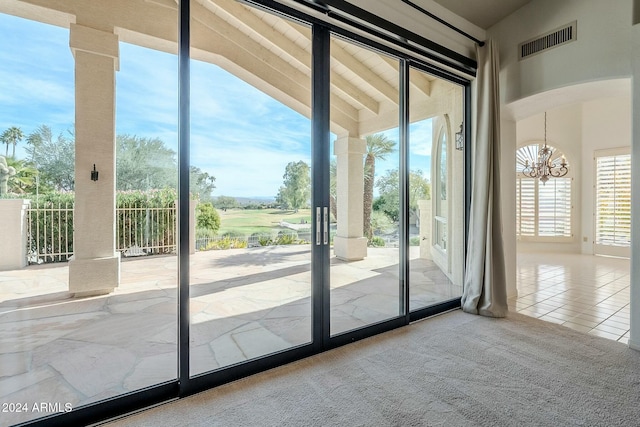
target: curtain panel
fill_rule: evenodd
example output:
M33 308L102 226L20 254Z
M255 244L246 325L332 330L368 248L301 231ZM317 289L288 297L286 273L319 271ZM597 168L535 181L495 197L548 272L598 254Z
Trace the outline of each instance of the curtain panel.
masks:
M476 83L476 125L475 144L472 155L472 188L469 231L462 307L465 312L493 317L505 317L508 311L500 194L500 113L498 48L496 41L488 40L483 47L477 46L478 69Z

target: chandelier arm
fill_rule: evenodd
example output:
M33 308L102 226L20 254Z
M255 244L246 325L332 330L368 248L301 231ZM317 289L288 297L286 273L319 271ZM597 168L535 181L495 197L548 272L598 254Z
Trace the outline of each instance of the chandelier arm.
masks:
M565 166L556 167L552 168L549 169L550 174L554 177L560 177L565 176L568 172L568 168Z

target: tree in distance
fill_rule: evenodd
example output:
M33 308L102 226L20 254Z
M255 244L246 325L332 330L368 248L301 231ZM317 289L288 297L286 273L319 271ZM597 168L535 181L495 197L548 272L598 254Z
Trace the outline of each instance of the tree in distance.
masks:
M144 191L151 189L178 188L178 172L176 152L166 146L164 142L157 138L150 138L124 134L116 136L116 190L121 191L135 190ZM75 136L71 130L54 138L51 127L42 125L27 137L27 161L39 171L39 183L41 192L51 189L62 191L74 191L75 175ZM195 166L190 166L190 189L193 194L197 194L200 200L210 201L215 187L215 177Z
M297 212L301 208L308 206L311 193L310 165L301 160L297 162L290 162L286 165L285 172L283 176L283 184L280 188L276 200L283 208L293 209Z
M373 207L375 211L380 211L387 215L392 221L397 222L399 219L399 212L400 203L399 194L399 174L398 169L387 170L384 175L379 178L376 184L379 192L379 196L374 202ZM412 170L409 174L409 208L411 216L416 216L418 208L418 200L428 200L431 198L429 181L424 176L422 170Z
M50 127L45 125L41 125L27 137L27 146L25 150L28 156L27 160L39 171L39 186L40 192L45 192L50 189L61 191L70 191L74 189L75 175L74 171L75 155L75 139L72 131L67 131L66 135L61 133L54 139L53 133Z
M236 198L229 196L225 196L221 195L216 198L214 204L215 207L224 211L235 208L239 206L239 204Z

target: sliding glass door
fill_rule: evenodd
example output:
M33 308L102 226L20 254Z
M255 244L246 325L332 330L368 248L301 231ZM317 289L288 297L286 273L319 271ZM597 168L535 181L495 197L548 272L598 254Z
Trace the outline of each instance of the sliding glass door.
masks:
M0 279L0 403L27 402L31 411L7 415L5 423L36 422L84 425L181 397L399 326L454 305L461 294L465 233L465 148L458 133L464 122L468 80L434 68L425 51L354 20L329 20L270 0L164 0L100 2L55 1L35 6L19 0L0 1L1 32L23 50L7 45L8 58L4 63L11 86L0 101L11 134L19 140L2 155L17 174L7 182L12 194L29 201L1 200L0 212L13 207L24 228L10 245L26 265L4 267Z
M400 162L399 114L399 99L400 61L386 54L332 35L330 40L331 56L331 79L332 95L331 126L335 136L331 142L331 201L332 221L329 287L330 332L332 336L400 316L400 230L399 221L401 213L399 170ZM352 102L353 97L357 97L358 102Z
M190 372L192 376L261 357L311 342L311 225L313 221L311 206L311 180L314 170L311 160L311 124L309 115L311 94L311 27L271 14L267 14L233 1L192 2L190 176L195 218L195 240L190 257ZM298 44L291 39L307 40Z
M409 104L410 117L408 151L409 172L408 181L410 310L416 310L459 298L462 294L465 250L465 168L464 119L464 87L435 77L415 68L410 69Z

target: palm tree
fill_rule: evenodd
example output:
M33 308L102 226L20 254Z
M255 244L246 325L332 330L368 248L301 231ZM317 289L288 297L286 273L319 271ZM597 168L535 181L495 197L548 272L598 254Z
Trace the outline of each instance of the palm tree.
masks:
M0 136L0 141L6 144L6 148L5 157L8 157L8 153L9 145L13 145L12 158L15 158L15 150L17 143L21 141L25 137L21 129L17 127L13 126L5 130Z
M372 238L371 216L373 201L373 195L375 172L375 164L376 160L384 160L387 155L395 151L396 142L391 140L384 134L373 134L365 137L367 149L364 166L364 185L363 228L363 233L368 239Z

